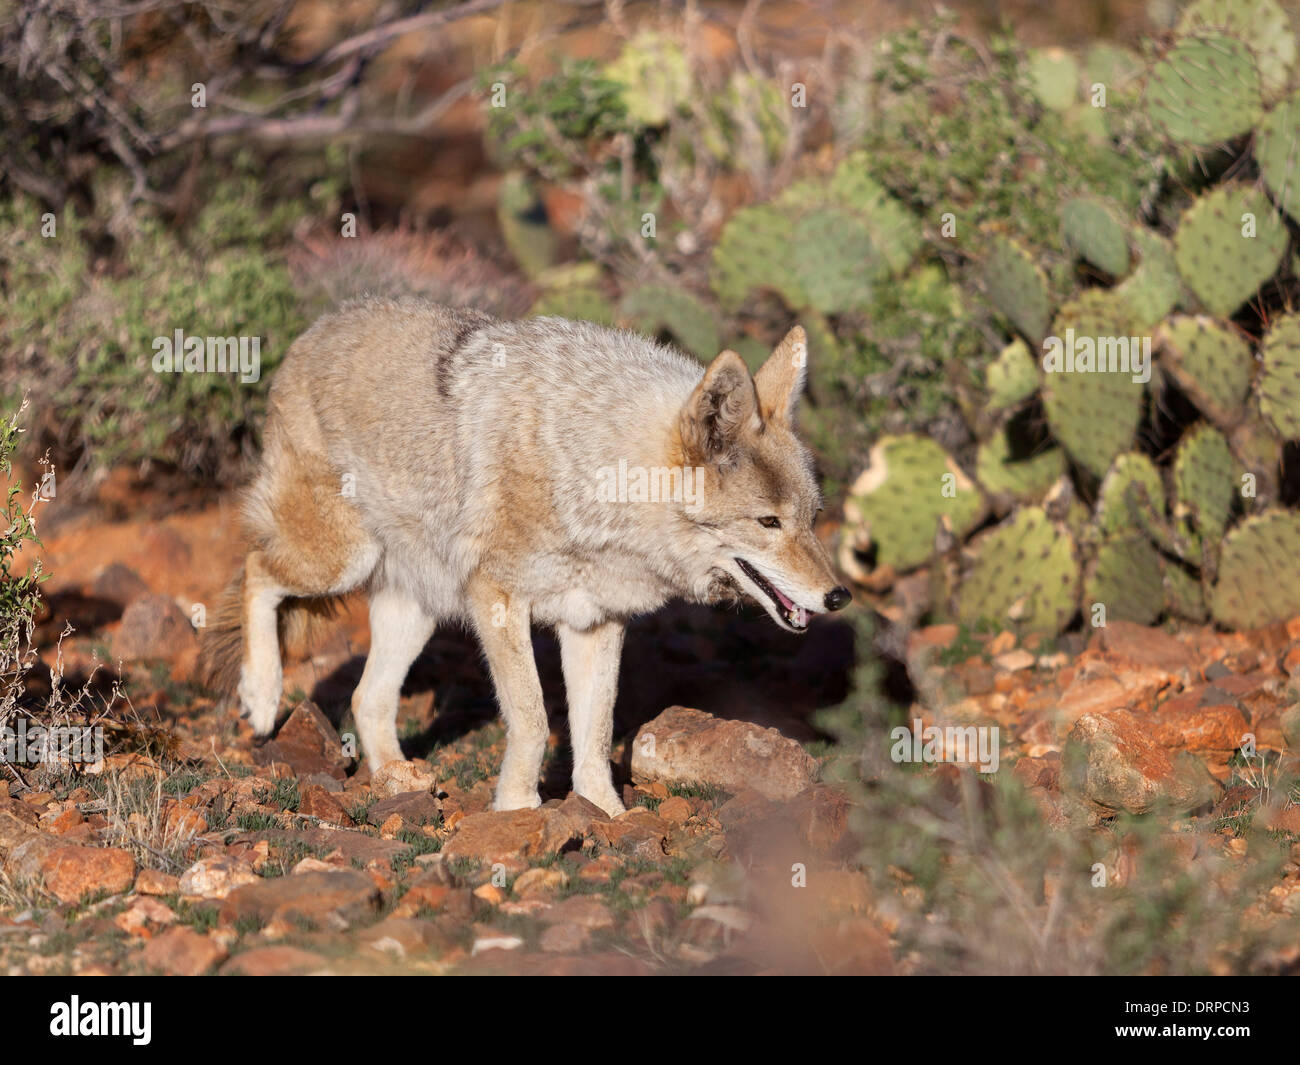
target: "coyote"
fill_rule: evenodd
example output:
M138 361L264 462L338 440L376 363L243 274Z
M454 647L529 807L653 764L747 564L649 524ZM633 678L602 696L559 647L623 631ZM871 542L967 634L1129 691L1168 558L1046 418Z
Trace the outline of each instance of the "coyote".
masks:
M610 775L613 711L625 621L677 597L707 602L751 596L788 632L805 632L810 614L843 608L849 600L812 528L821 501L810 454L794 435L792 417L805 374L806 342L802 328L793 328L754 376L733 351L723 351L708 365L630 332L551 317L509 322L420 300L367 297L322 317L290 347L272 382L261 465L242 502L247 554L207 632L203 658L211 685L235 694L258 736L274 730L282 686L280 642L294 626L355 588L368 593L371 647L352 705L362 748L373 767L403 758L396 729L399 692L408 670L440 621L466 621L481 642L508 734L494 805L499 810L537 807L539 774L549 730L529 633L532 622L557 629L569 711L574 790L612 815L624 810Z

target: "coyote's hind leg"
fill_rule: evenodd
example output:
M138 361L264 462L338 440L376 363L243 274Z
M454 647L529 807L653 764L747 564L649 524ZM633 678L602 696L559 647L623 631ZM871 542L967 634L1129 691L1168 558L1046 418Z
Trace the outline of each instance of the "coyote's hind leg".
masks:
M371 594L369 613L371 636L371 644L361 680L353 696L352 706L362 748L373 770L388 762L403 759L396 728L400 691L410 667L433 632L435 622L415 599L398 589L380 588Z
M278 635L278 607L290 592L267 569L264 552L255 549L246 556L242 596L242 623L244 643L243 662L237 691L244 716L248 718L257 736L269 735L274 726L282 689L282 666Z

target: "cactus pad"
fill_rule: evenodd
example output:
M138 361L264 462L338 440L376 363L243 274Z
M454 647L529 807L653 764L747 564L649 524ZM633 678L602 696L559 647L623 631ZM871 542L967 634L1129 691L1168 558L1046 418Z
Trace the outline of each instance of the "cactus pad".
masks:
M989 409L996 411L1004 410L1019 403L1033 394L1038 388L1038 374L1033 358L1023 340L1016 338L986 367L985 375Z
M982 519L986 510L982 495L954 461L931 439L916 435L881 438L871 450L869 465L850 489L845 505L845 533L856 550L863 551L875 544L877 564L890 566L901 571L921 565L930 558L941 521L946 521L956 537L965 537Z
M1051 430L1073 459L1097 477L1103 476L1116 456L1129 449L1141 416L1143 385L1134 381L1132 371L1102 372L1082 368L1050 370L1045 355L1043 385L1044 405ZM1124 338L1130 345L1141 338L1128 338L1127 307L1110 291L1095 289L1085 291L1078 300L1062 308L1053 325L1053 334L1068 348L1069 329L1077 340L1090 340L1095 348L1100 348L1099 339Z
M1202 196L1182 215L1175 238L1175 259L1180 273L1196 297L1212 313L1227 317L1239 308L1276 269L1289 243L1287 231L1267 197L1255 187L1225 184Z
M1296 54L1296 41L1284 10L1273 0L1196 0L1185 9L1178 25L1179 34L1216 33L1242 41L1254 55L1265 95L1272 96L1285 89Z
M1210 34L1184 37L1178 41L1150 72L1146 92L1146 111L1153 122L1174 144L1207 149L1251 129L1260 116L1263 106L1259 73L1252 52L1244 43L1231 37Z
M1208 614L1204 593L1200 582L1197 578L1177 564L1170 563L1164 566L1163 581L1166 607L1171 614L1177 617L1194 622L1203 622Z
M1062 206L1061 218L1064 243L1077 254L1109 275L1117 277L1127 274L1129 267L1129 251L1127 230L1110 208L1095 198L1087 195L1069 198Z
M1170 242L1161 235L1138 225L1132 232L1132 239L1139 261L1132 274L1117 287L1116 291L1130 309L1135 329L1142 330L1151 329L1177 305L1182 295L1182 287Z
M692 293L672 284L651 284L633 289L625 296L619 308L620 316L641 331L653 335L663 332L669 332L680 346L703 360L710 360L721 350L718 324L711 310Z
M808 299L790 265L794 238L794 220L790 213L769 205L758 205L739 209L728 220L713 251L714 272L710 284L724 310L736 311L754 289L769 289L779 293L791 307L804 307Z
M1277 320L1263 339L1261 350L1263 366L1259 390L1259 406L1261 411L1277 430L1281 437L1288 440L1300 439L1300 314L1292 314Z
M1220 422L1235 421L1249 390L1254 364L1248 341L1230 324L1205 316L1174 316L1161 327L1156 342L1162 353L1164 365L1203 412Z
M1300 218L1300 91L1284 99L1265 116L1257 130L1254 149L1254 154L1265 182L1282 209L1294 219Z
M1080 572L1073 539L1064 527L1051 521L1041 507L1026 507L1018 511L1011 519L979 536L970 544L972 561L958 589L955 614L970 625L983 620L1012 624L1020 629L1054 634L1061 631L1076 612Z
M1213 543L1221 539L1226 529L1236 491L1235 465L1224 437L1211 426L1201 423L1189 430L1180 441L1173 465L1173 481L1176 519L1183 523L1190 523L1190 531L1204 541Z
M1027 58L1027 72L1030 84L1038 100L1048 109L1060 112L1068 111L1078 98L1080 75L1078 62L1070 53L1061 48L1032 49Z
M1005 428L979 447L976 462L976 477L981 486L992 495L1023 501L1041 500L1067 468L1064 453L1058 448L1052 448L1024 457L1014 457Z
M1300 570L1294 562L1300 555L1300 512L1273 509L1246 519L1235 527L1225 539L1219 561L1217 580L1209 596L1211 614L1217 622L1231 628L1254 628L1286 620L1300 613Z
M1104 539L1139 526L1139 519L1129 487L1137 483L1145 490L1145 496L1162 516L1164 512L1164 488L1160 473L1150 459L1140 452L1129 452L1119 456L1102 480L1099 490L1096 511L1096 525Z
M807 294L809 307L824 313L835 313L859 309L870 303L872 281L888 271L888 265L879 254L866 223L854 214L841 208L828 207L811 210L795 222L791 260L802 291Z
M983 287L990 301L1033 345L1040 341L1046 332L1050 313L1050 302L1046 277L1028 252L1020 244L1002 234L991 234L983 272Z
M1082 603L1085 619L1089 618L1095 605L1104 604L1107 620L1126 620L1151 625L1159 616L1164 604L1163 561L1159 553L1143 535L1130 532L1105 539L1098 545L1097 553L1085 568Z

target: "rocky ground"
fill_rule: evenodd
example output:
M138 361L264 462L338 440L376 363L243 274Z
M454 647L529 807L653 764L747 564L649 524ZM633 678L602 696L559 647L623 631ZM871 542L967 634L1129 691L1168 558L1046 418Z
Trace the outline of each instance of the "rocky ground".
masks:
M37 635L50 648L67 622L77 630L61 641L66 679L82 677L95 659L112 664L91 681L91 696L102 701L119 666L128 684L111 713L116 754L29 788L0 783L0 973L673 973L879 973L927 971L927 960L901 947L896 912L858 865L854 798L828 781L824 763L836 753L810 715L844 698L854 659L848 627L827 618L803 640L785 637L759 618L670 610L631 633L614 755L629 812L614 819L568 791L561 687L554 645L539 637L539 660L555 727L538 810L496 814L488 809L505 739L473 643L457 633L435 636L404 691L401 722L410 762L378 770L356 759L346 707L367 643L363 609L348 609L325 645L286 666L287 719L273 740L257 747L239 717L193 687L196 606L209 609L237 559L229 511L220 505L176 510L108 484L93 507L52 509L44 527L48 614ZM1024 783L1050 831L1102 834L1123 813L1164 818L1189 841L1188 854L1241 855L1265 833L1285 859L1264 889L1240 903L1266 922L1300 915L1300 810L1294 785L1300 730L1292 678L1300 669L1300 620L1253 633L1150 629L1121 623L1051 643L937 625L910 633L903 655L910 679L894 685L913 706L899 720L999 726L1001 768ZM1116 883L1137 875L1121 838L1105 864ZM1300 966L1300 942L1280 940L1270 963L1275 972Z

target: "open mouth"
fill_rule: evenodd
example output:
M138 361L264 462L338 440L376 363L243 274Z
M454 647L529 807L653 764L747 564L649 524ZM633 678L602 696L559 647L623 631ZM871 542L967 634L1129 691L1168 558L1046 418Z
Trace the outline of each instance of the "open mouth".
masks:
M795 631L801 632L806 630L810 613L807 609L797 606L768 580L754 567L743 559L736 557L735 561L749 579L768 596L776 607L778 615L788 627Z

